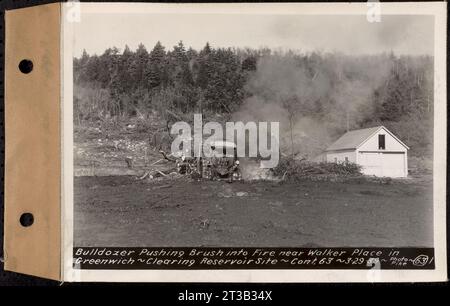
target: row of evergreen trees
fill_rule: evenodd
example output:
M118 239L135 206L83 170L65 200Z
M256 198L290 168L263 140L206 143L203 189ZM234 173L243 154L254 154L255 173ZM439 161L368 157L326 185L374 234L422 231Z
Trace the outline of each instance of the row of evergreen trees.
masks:
M84 51L80 59L74 59L75 83L83 87L108 89L112 103L107 111L114 115L135 113L136 108L149 108L156 107L152 101L163 95L166 103L170 103L174 108L185 112L203 109L219 112L229 112L244 99L244 87L247 71L256 70L256 56L249 52L238 54L233 50L220 48L214 49L208 44L199 52L191 48L187 49L181 41L168 52L159 41L149 53L141 43L134 53L127 45L122 53L116 48L107 49L101 56L94 55L90 56Z
M432 142L433 108L433 58L429 56L396 56L392 54L349 56L337 53L313 53L307 54L289 51L284 52L267 49L247 49L213 48L208 43L199 51L187 47L181 42L168 51L159 41L149 53L142 44L133 52L127 45L122 52L116 48L110 48L100 55L90 55L83 51L83 56L74 59L74 75L75 83L74 112L76 123L91 122L102 117L145 115L155 111L164 117L166 111L177 113L200 112L233 116L243 110L250 101L250 113L268 109L261 119L270 120L271 110L265 104L276 104L289 115L280 120L289 121L291 131L303 117L326 126L326 134L335 137L349 129L362 128L382 123L422 154L429 154Z

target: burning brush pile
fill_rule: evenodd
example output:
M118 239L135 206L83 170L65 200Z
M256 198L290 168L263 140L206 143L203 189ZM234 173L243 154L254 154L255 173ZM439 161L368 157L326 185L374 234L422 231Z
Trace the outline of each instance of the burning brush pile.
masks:
M349 178L362 176L361 169L359 165L352 163L339 163L313 162L305 160L294 159L292 158L284 157L280 159L278 166L272 169L273 174L282 180L291 181L313 180L318 181L340 181Z

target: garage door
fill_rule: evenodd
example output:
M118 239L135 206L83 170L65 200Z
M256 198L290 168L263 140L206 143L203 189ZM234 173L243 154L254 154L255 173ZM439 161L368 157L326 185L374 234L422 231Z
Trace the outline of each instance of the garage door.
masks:
M390 177L405 177L405 153L391 153L359 152L359 156L358 161L362 168L362 172L367 175L373 175L381 177L383 176Z
M382 170L383 176L392 177L404 177L405 175L404 171L405 167L405 160L404 162L405 154L403 153L382 153Z
M362 170L363 174L368 175L382 176L381 155L380 153L362 152L360 152L359 155L358 161L361 166L362 166Z

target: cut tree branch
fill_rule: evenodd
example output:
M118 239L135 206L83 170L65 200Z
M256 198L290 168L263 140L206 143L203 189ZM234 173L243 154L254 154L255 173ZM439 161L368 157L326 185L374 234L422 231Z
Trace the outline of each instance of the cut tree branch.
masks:
M164 159L165 159L172 162L176 162L176 160L172 158L169 157L164 151L160 150L159 152L163 155Z

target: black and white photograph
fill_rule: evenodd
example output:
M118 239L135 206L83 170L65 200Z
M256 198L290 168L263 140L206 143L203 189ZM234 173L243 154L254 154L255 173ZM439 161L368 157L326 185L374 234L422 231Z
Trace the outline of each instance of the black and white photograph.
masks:
M349 262L363 254L370 260L357 263L364 268L371 267L370 262L385 264L375 249L390 250L387 259L413 249L411 260L390 262L389 270L405 267L435 269L434 252L436 245L436 169L440 165L436 158L441 136L436 134L437 108L445 110L446 101L435 90L446 82L436 78L436 15L410 9L396 13L389 4L374 2L357 6L335 5L340 9L333 13L323 4L308 12L311 7L259 6L211 6L165 6L161 9L117 5L116 11L101 10L101 5L81 5L81 14L69 22L71 31L70 71L72 108L69 112L72 135L64 135L72 141L70 159L73 175L73 257L100 255L108 250L135 250L139 256L153 249L152 258L156 260L158 252L199 249L220 256L222 250L246 251L242 259L270 256L262 250L316 250L329 254L339 249L350 250ZM187 261L184 270L207 261L193 264ZM74 261L75 271L86 263ZM178 253L173 253L176 268L185 263L175 262ZM336 252L333 264L340 260Z

